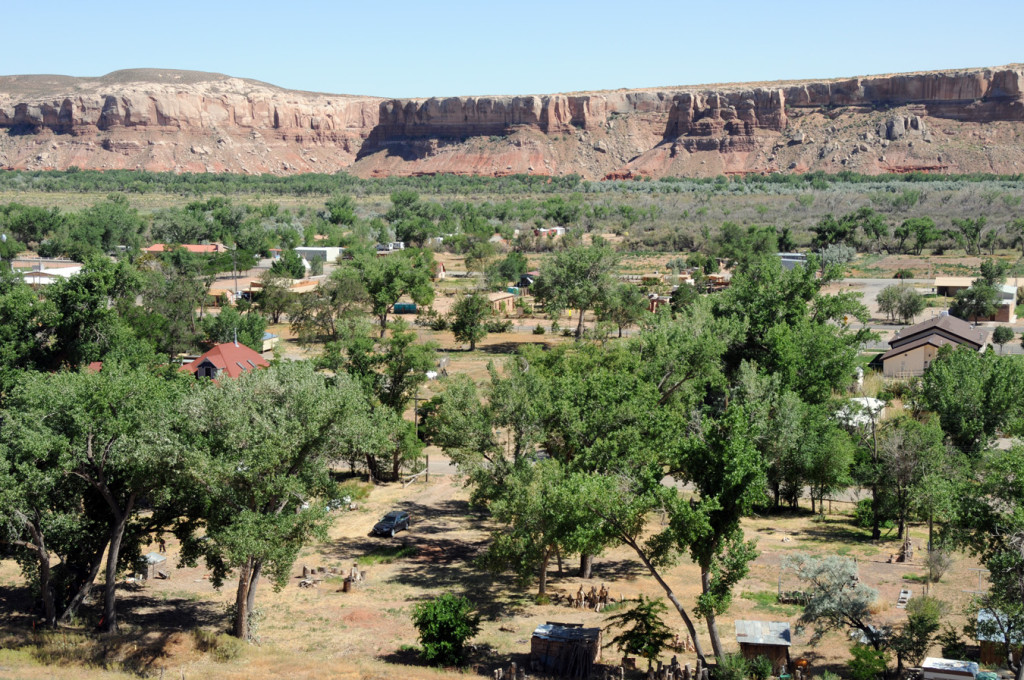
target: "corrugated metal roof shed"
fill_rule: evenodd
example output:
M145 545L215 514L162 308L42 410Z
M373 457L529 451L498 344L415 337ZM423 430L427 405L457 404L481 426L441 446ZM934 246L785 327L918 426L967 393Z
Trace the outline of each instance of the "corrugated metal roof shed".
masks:
M571 641L575 640L588 641L595 641L600 638L601 628L595 628L571 627L555 624L548 623L539 625L532 635L545 639L563 641Z
M786 622L736 620L735 625L737 641L742 644L747 644L777 646L791 646L791 637L790 624Z

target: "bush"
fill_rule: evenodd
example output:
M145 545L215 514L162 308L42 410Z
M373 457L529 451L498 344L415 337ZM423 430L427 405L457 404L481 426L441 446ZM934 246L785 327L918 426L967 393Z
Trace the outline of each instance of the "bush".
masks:
M413 612L413 623L419 632L419 639L422 646L421 656L427 663L444 666L455 666L463 662L466 642L479 632L479 614L473 613L471 604L466 597L445 593L433 600L416 605Z
M858 645L852 647L850 651L853 658L847 662L853 680L874 680L880 676L886 671L887 665L886 653L865 645Z
M873 521L872 502L870 498L866 498L860 500L857 504L854 513L853 521L854 525L860 528L871 528ZM880 526L884 529L891 529L894 524L891 518L883 518Z
M893 278L898 279L912 279L914 276L913 270L902 268L896 271Z
M940 646L943 658L952 659L965 659L967 656L967 646L960 634L951 626L947 624L941 633L936 636L936 641Z
M484 323L484 327L488 333L506 333L510 331L513 326L512 320L502 320L497 319L493 320L490 320Z
M749 672L749 666L745 658L739 654L726 654L719 658L712 675L715 680L745 680Z
M748 675L751 680L767 680L773 675L774 669L771 660L762 655L760 655L748 663Z
M953 561L952 555L944 550L935 549L927 554L925 563L929 568L929 573L932 583L938 583L942 577L952 565Z
M544 327L539 325L533 329L532 333L535 335L544 335L546 331Z
M202 652L211 654L217 661L224 662L233 660L241 656L245 643L237 638L223 633L218 633L202 629L193 629L193 635L195 646Z

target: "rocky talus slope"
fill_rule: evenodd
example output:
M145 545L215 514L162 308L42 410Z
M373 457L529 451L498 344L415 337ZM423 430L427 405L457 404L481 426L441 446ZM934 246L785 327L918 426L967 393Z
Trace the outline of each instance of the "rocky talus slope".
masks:
M517 173L554 174L577 173L589 178L678 175L693 176L759 172L850 171L880 173L919 171L1024 173L1024 64L1005 67L864 77L817 82L783 82L521 96L386 99L291 91L260 82L207 73L145 69L114 72L102 77L0 76L0 167L21 169L120 168L183 172L299 173L348 171L365 177L443 172L494 175Z

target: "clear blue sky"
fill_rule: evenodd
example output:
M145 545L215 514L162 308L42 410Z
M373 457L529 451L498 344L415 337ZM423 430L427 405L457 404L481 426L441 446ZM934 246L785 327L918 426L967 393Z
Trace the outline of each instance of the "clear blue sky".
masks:
M907 2L864 0L821 0L817 2L600 0L590 2L449 0L332 2L325 0L226 2L216 0L118 5L65 0L44 3L5 2L0 17L0 74L52 73L92 77L123 68L150 67L211 71L266 81L283 87L335 93L401 97L535 93L861 75L881 73L1023 63L1024 0Z

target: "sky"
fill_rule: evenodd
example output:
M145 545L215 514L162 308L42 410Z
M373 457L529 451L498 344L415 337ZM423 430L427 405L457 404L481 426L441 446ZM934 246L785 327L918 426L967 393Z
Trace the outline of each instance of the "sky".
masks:
M461 0L358 2L315 0L229 2L217 0L110 5L64 0L52 0L44 5L5 1L0 12L0 74L51 74L97 76L124 68L161 68L209 71L268 82L285 88L342 94L406 97L544 93L796 79L815 79L912 71L991 66L1024 61L1020 31L1024 21L1022 0L901 2L868 0L821 0L817 2L602 0L588 2Z

